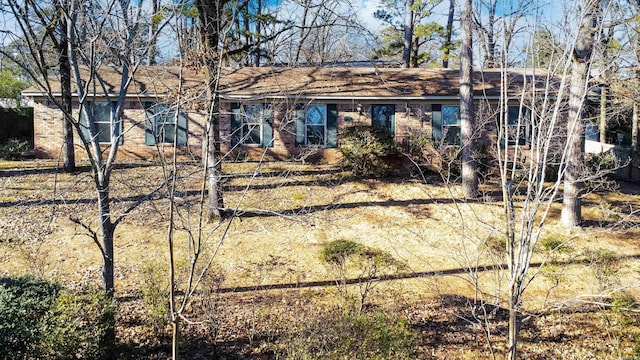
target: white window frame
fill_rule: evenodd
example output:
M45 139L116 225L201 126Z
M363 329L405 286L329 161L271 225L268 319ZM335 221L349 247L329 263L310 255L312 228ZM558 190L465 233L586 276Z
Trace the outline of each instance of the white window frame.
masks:
M266 120L264 114L265 106L262 104L242 104L242 111L239 129L240 133L240 144L251 146L261 146L263 139L263 125ZM249 142L247 141L253 138L248 134L252 131L258 130L258 142ZM248 130L251 126L251 130L245 131L245 125ZM255 121L248 121L253 120Z
M154 118L154 132L155 142L158 144L173 144L174 140L172 136L171 140L166 138L166 129L168 125L173 127L174 135L177 130L177 124L176 113L173 111L171 111L171 105L164 103L159 103L155 105Z
M460 109L460 105L444 105L444 103L441 107L442 120L441 124L442 138L442 145L461 145L461 128ZM450 142L447 140L449 131L452 128L456 128L459 135L458 142ZM447 120L447 113L449 112L444 109L454 109L454 114L457 114L456 120L456 124L448 124L446 120Z
M112 119L114 102L102 101L87 101L87 104L90 109L94 111L94 118L96 129L96 138L99 144L110 144L112 140L111 135L114 130L112 126L118 126L117 124L114 124L113 117ZM109 114L108 119L100 119L97 115L98 107L107 107L108 113ZM104 124L108 125L108 130L109 141L100 141L101 136L99 135L103 134L102 128L107 126ZM82 111L82 116L86 118L87 133L90 134L89 122L87 116L86 111ZM118 142L122 142L122 124L120 124L117 137L119 138Z
M326 146L327 140L327 121L328 111L327 104L309 104L305 109L305 146ZM312 127L322 127L322 132L323 136L322 143L318 144L309 144L309 130L310 125ZM324 110L320 111L323 116L323 124L309 124L309 113L314 110L317 110L319 107Z
M531 120L531 112L527 107L518 105L508 105L505 113L506 125L502 130L507 131L507 146L521 146L529 144L530 136L529 131ZM515 136L518 132L518 127L523 141L520 145L520 138L512 140L509 135L512 134ZM512 119L510 115L512 109L517 114L515 119ZM505 137L503 136L501 140L504 141Z

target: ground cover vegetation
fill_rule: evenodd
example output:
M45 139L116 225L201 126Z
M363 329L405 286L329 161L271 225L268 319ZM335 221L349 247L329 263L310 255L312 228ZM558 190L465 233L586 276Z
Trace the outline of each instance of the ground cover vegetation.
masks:
M445 183L437 173L424 172L426 178L396 175L388 178L362 178L341 167L288 163L224 163L226 199L238 205L226 228L207 223L204 230L213 236L202 248L204 255L217 254L184 313L179 354L186 358L359 358L364 359L501 358L508 352L507 337L505 238L494 231L503 211L499 190L490 175L480 186L481 199L464 202L459 185ZM4 358L68 357L72 354L95 354L100 351L99 334L101 314L115 310L119 358L164 358L171 354L168 253L166 237L168 195L162 191L131 213L116 236L115 305L93 290L101 284L100 255L89 232L71 219L92 211L91 180L87 167L72 174L57 172L52 163L36 162L2 162L0 194L0 257L2 330L29 329L22 337L2 336L8 347L33 336L29 352L4 354ZM631 210L640 204L640 188L623 182L617 188L586 194L583 231L569 232L558 222L562 204L552 204L552 215L534 252L530 287L523 299L519 353L525 358L633 358L639 355L640 318L637 313L638 289L638 220ZM118 166L112 180L116 214L161 181L162 166L144 163ZM198 164L179 163L181 178L175 201L191 206L199 201L202 171ZM182 218L175 235L175 283L180 289L188 279L189 264L187 220ZM14 321L24 306L29 306L31 316ZM77 341L60 342L71 333ZM226 231L224 243L213 240ZM460 227L459 217L470 218Z

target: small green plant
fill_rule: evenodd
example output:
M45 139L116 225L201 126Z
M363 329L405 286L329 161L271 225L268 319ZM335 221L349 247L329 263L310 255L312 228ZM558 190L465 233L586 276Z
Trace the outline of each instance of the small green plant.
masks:
M375 283L379 281L381 275L387 273L396 272L405 268L406 266L403 262L396 260L390 253L363 245L349 240L339 239L326 244L322 249L319 258L327 264L336 277L336 283L338 291L342 298L347 302L353 298L348 291L348 284L351 276L357 284L360 290L359 297L359 311L363 310L368 296Z
M634 343L633 347L632 352L633 359L640 359L640 334L636 334L634 338Z
M45 358L66 359L75 358L90 359L101 358L108 349L103 348L102 341L109 328L115 325L110 323L115 309L115 303L101 290L92 287L88 287L78 291L70 290L62 290L50 310L46 321L41 324L42 332L41 343L42 353Z
M585 253L595 277L598 282L599 287L599 291L603 291L615 281L615 278L621 267L621 260L613 251L600 248L593 250L587 250Z
M142 266L141 273L143 277L143 282L141 288L142 297L146 312L149 324L155 337L163 333L167 325L169 310L169 294L167 277L165 273L158 263L151 260L146 262Z
M60 290L60 286L31 276L15 278L0 278L0 358L4 359L15 358L26 358L39 352L39 341L42 334L40 325L45 319Z
M418 335L411 327L407 320L399 316L381 311L370 313L361 313L345 312L340 309L331 309L322 313L305 323L301 329L295 329L290 336L279 343L276 348L276 357L284 359L410 359L415 357L415 345Z
M104 353L102 342L107 330L114 326L111 322L115 308L114 302L102 291L90 288L79 291L66 290L59 285L30 276L16 278L0 278L0 358L5 359L34 358L57 359L85 359L100 358Z
M389 157L398 153L392 136L386 130L368 126L357 125L349 127L342 132L341 137L341 145L340 149L343 156L343 164L350 169L355 175L368 177L383 176L389 175L393 169Z
M547 237L549 238L544 238L540 243L540 244L545 251L548 252L554 251L559 249L564 245L562 240L559 239L554 237Z
M486 238L484 245L492 254L497 255L506 254L506 246L507 236L497 236L493 235Z
M637 308L638 304L633 296L625 292L621 292L616 294L611 300L611 306L612 310L617 312L624 311Z
M0 159L9 160L14 160L26 157L32 154L32 149L29 141L12 138L10 139L4 144L0 146Z
M547 237L538 242L537 250L542 249L543 253L549 255L549 263L553 265L558 264L559 260L558 257L562 254L570 254L574 249L570 246L563 240L556 237Z

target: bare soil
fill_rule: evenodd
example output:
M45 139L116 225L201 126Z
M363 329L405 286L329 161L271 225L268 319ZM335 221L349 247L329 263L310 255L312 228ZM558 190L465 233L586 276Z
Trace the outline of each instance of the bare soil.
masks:
M203 224L203 261L214 258L212 274L218 274L225 280L208 282L186 314L198 324L186 326L184 351L188 358L274 358L277 341L340 300L335 285L336 276L319 258L320 249L332 240L345 239L386 251L407 265L400 273L390 273L373 288L366 310L380 309L404 317L421 336L416 349L416 358L467 359L501 358L506 352L506 320L505 301L507 272L501 253L504 209L497 184L483 183L480 201L464 201L456 184L445 184L436 176L421 179L408 177L362 180L335 166L288 163L225 163L225 205L234 218L218 224ZM640 300L640 245L639 226L640 187L625 183L616 190L585 195L584 229L568 232L559 225L560 202L553 204L531 267L532 280L524 295L521 351L526 359L618 359L640 357L640 319L637 312L610 308L611 300L624 295ZM88 167L74 174L59 173L51 162L0 163L0 276L35 274L73 287L100 283L101 256L87 230L71 220L76 219L91 229L97 229L95 193ZM115 259L119 338L133 358L168 358L167 337L152 335L140 289L150 284L145 269L166 273L168 255L167 236L169 202L164 188L131 212L116 229ZM187 230L196 231L203 177L198 164L181 164L178 172L176 252L180 269L178 280L184 282L188 265ZM111 189L114 217L155 189L170 171L150 163L122 165L114 171ZM555 241L564 245L551 255L543 244ZM612 260L603 267L602 257ZM357 292L356 277L352 289Z

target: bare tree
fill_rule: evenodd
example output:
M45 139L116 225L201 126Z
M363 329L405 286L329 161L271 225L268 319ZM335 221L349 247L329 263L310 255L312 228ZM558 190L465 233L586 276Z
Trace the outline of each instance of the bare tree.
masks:
M453 32L453 24L455 12L455 0L450 0L447 20L446 31L446 36L445 40L442 68L449 68L450 52L453 46L452 38Z
M157 41L158 25L161 18L160 9L160 0L151 0L152 7L151 18L149 22L149 44L148 65L154 65L158 63L156 58L158 53L157 48Z
M404 0L404 21L403 48L403 52L402 63L404 68L409 68L411 64L410 62L411 58L413 36L414 30L414 21L413 0Z
M498 0L479 0L475 2L477 8L473 16L474 25L482 49L483 59L483 66L487 68L498 68L500 63L505 63L509 59L500 59L498 55L508 53L505 51L501 51L497 48L498 44L502 44L505 49L509 49L513 42L514 37L521 29L518 24L531 10L535 8L535 2L530 0L513 2L501 2ZM503 37L502 42L500 40L501 36Z
M596 30L596 18L601 0L583 0L580 16L580 23L576 40L573 50L572 59L571 86L569 97L567 153L567 159L566 163L561 221L566 228L573 228L579 226L581 222L581 194L582 184L580 177L583 172L584 150L584 103L587 91L587 86Z
M477 165L472 137L475 130L475 120L473 104L473 71L472 62L472 0L466 0L464 8L461 16L462 32L460 62L460 114L462 153L461 155L462 167L462 184L465 197L470 198L475 198L478 194L478 184Z
M87 4L83 1L67 0L56 5L57 15L65 19L57 21L63 39L57 46L61 51L61 64L69 67L70 74L62 72L58 84L49 73L46 44L41 41L39 28L47 25L35 14L43 8L33 8L31 2L24 3L16 0L6 0L7 4L20 31L14 35L25 39L29 62L14 58L43 92L60 110L66 122L74 127L79 137L91 167L93 184L96 192L98 229L94 229L87 219L72 218L71 220L83 227L97 246L102 256L102 277L104 289L107 295L113 299L115 290L114 275L114 234L117 226L143 200L134 202L120 214L113 213L111 206L110 183L119 145L125 132L123 117L126 97L134 75L146 54L146 49L139 52L131 45L138 39L140 26L144 18L141 6L135 6L127 2L113 0L105 3L91 3L91 17L86 11ZM105 64L110 64L115 53L118 57L120 79L114 93L101 74ZM109 327L103 340L108 357L115 357L115 319L108 319ZM78 104L76 111L71 110L69 99L58 100L60 83L64 87L74 87ZM110 115L107 128L98 124L98 97L107 99L105 112ZM66 44L65 49L60 48L61 44Z

